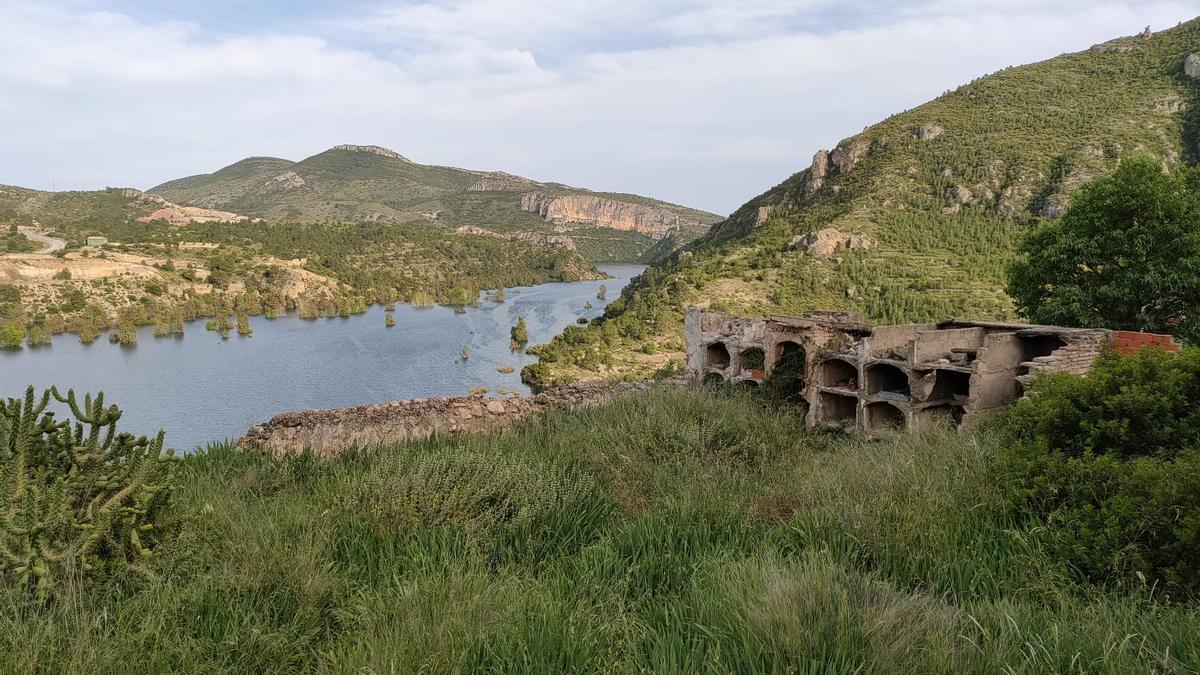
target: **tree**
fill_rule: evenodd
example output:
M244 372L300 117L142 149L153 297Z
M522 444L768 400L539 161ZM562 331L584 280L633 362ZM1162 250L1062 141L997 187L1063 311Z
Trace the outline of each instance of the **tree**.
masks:
M529 340L526 323L523 317L518 317L516 325L512 327L510 332L512 349L519 349L525 346Z
M1049 222L1030 234L1021 246L1023 257L1009 269L1008 291L1026 318L1039 323L1172 333L1194 341L1200 334L1200 172L1189 170L1166 174L1155 160L1140 158L1123 161L1115 172L1084 187L1060 220Z

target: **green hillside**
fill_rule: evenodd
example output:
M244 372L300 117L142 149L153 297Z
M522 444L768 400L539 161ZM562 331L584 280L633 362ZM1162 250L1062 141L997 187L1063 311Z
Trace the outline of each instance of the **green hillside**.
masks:
M318 221L424 223L448 228L477 227L503 236L521 232L564 233L572 238L580 228L580 251L594 260L640 261L661 250L657 243L666 237L681 245L703 234L719 217L708 213L634 195L592 192L552 183L542 183L507 174L419 164L389 150L375 146L338 146L298 162L262 156L245 159L215 172L173 180L148 190L173 201L271 219L285 218ZM604 224L585 221L552 223L539 215L520 208L523 196L531 194L550 196L574 195L603 202L647 209L647 213L679 220L679 226L669 235L616 230L613 236L597 236L595 229L611 229Z
M688 305L712 306L747 314L796 313L811 309L853 310L878 323L934 320L949 317L1012 318L1015 306L1003 292L1004 272L1021 237L1042 219L1059 215L1082 184L1115 167L1122 156L1149 155L1169 166L1194 163L1200 150L1200 80L1185 74L1184 59L1200 50L1200 19L1153 35L1122 38L1036 64L1010 68L976 80L923 105L891 117L815 157L812 165L751 200L681 254L657 266L630 286L602 319L586 330L572 330L542 350L544 363L532 374L538 379L566 379L603 368L606 375L629 375L662 363L640 354L682 349L681 310ZM802 236L828 228L827 242L856 240L856 247L821 250Z
M43 226L53 229L66 226L99 228L109 224L123 223L150 213L154 207L130 196L124 189L112 188L103 190L50 192L5 185L0 185L0 223L7 224L14 222L28 224L35 220Z

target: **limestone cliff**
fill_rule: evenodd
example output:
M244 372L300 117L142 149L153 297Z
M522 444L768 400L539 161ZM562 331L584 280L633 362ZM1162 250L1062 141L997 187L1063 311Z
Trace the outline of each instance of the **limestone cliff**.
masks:
M561 224L574 223L641 233L658 240L677 228L702 225L698 221L681 218L679 214L667 208L630 203L604 197L584 194L548 195L540 193L527 193L521 198L520 210L537 214L548 221Z

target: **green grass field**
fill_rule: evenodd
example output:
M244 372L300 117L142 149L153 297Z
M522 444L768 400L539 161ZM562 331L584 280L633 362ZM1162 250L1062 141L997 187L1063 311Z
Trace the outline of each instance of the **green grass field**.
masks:
M1009 519L989 460L997 450L989 438L948 432L870 440L808 432L797 415L769 408L746 393L661 389L592 409L553 412L499 436L441 439L353 452L323 463L310 457L270 458L217 445L183 460L174 511L181 533L156 561L154 578L133 575L70 589L44 605L0 590L0 671L7 672L722 672L1196 672L1200 667L1200 617L1194 604L1171 603L1153 589L1103 590L1081 583L1032 543L1031 524Z

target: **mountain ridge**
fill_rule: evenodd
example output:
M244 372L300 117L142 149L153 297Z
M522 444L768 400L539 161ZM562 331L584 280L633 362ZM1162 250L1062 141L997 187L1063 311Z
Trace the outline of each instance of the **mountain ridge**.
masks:
M603 318L585 330L574 330L543 348L543 364L531 376L537 381L586 377L634 377L662 364L662 353L678 353L684 306L714 307L748 315L795 314L814 309L857 311L874 323L937 321L952 316L1013 319L1016 307L1004 292L1004 274L1021 238L1042 220L1059 216L1082 185L1113 168L1124 157L1149 154L1170 168L1200 160L1200 69L1186 65L1200 60L1200 19L1167 30L1117 38L1081 51L979 77L926 103L890 116L802 162L803 168L747 202L720 223L633 282ZM814 235L834 246L811 246Z
M425 223L452 229L473 227L505 234L532 232L570 237L574 230L586 229L595 249L585 251L593 260L636 260L663 253L659 243L667 238L681 245L704 233L721 216L643 196L578 188L555 182L539 181L500 171L486 171L414 162L398 152L381 146L341 144L297 161L271 157L248 157L206 174L198 174L168 181L146 191L184 205L230 211L260 218L318 221ZM543 207L557 199L585 200L586 204L567 208ZM592 235L610 231L607 242Z

